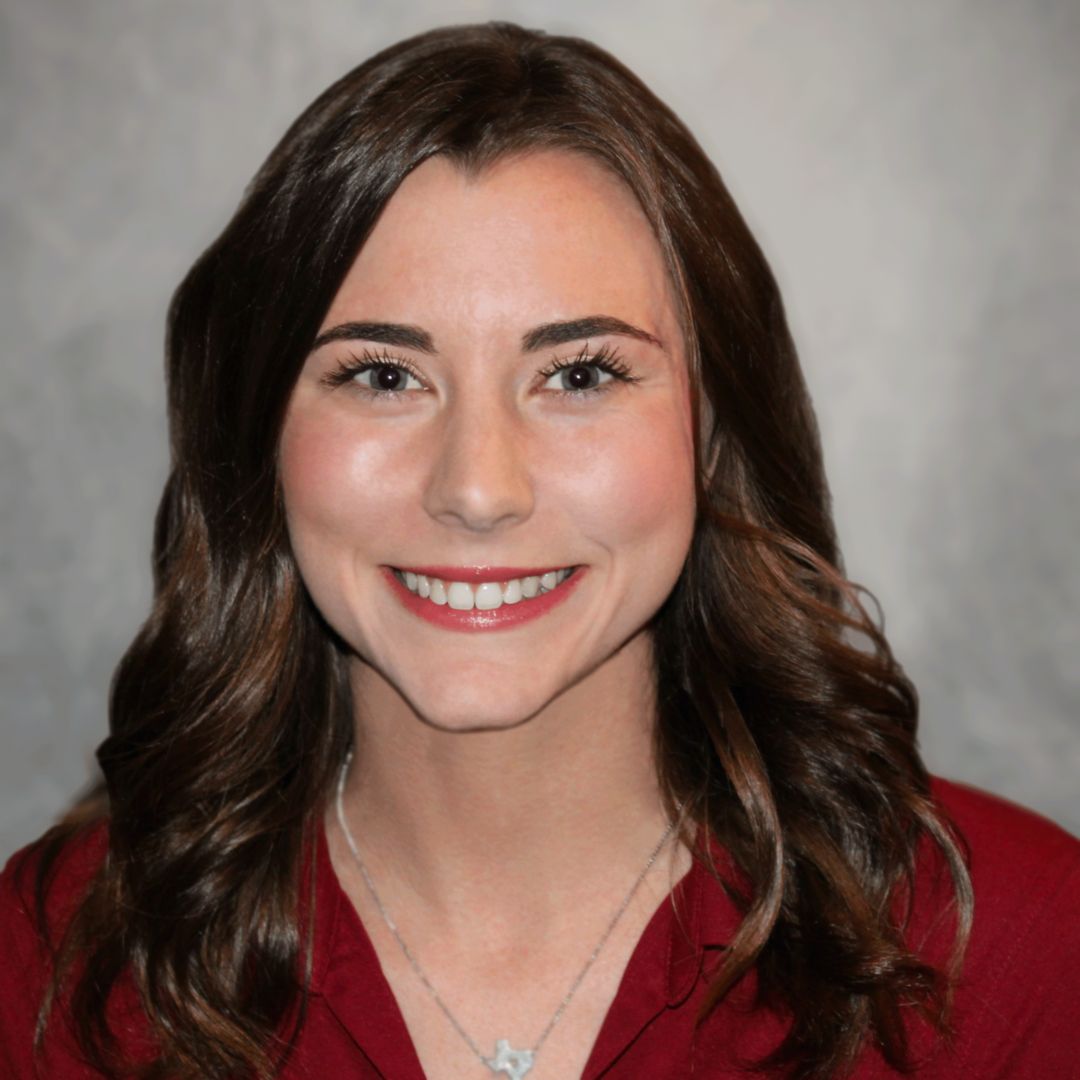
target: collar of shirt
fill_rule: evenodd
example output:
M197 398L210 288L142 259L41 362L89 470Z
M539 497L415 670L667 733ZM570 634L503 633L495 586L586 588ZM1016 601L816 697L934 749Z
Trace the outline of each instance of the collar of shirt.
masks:
M698 858L653 914L634 950L590 1056L584 1076L596 1075L621 1053L658 1014L687 1000L701 976L707 954L728 944L741 919L731 898ZM386 980L367 931L342 888L331 862L324 828L317 829L315 900L316 919L312 953L311 994L321 998L377 1070L398 1080L425 1080L401 1012ZM727 853L713 838L709 843L716 865L726 877L733 873Z

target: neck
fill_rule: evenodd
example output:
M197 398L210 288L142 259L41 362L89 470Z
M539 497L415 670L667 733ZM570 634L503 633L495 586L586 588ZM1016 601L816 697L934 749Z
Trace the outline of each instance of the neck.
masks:
M365 863L384 890L407 893L423 906L427 918L452 928L459 919L475 923L478 913L516 911L519 921L544 920L605 881L631 882L668 824L656 777L653 739L656 711L650 665L633 644L529 720L506 730L458 732L435 728L416 715L393 687L366 665L353 670L354 698L363 704L356 717L356 751L347 776L343 802L345 815Z

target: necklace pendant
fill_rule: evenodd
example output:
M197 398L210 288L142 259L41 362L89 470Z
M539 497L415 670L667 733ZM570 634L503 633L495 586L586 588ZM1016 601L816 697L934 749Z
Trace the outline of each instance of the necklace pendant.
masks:
M502 1072L511 1080L522 1080L532 1067L534 1059L533 1050L515 1050L510 1047L508 1040L499 1038L496 1045L496 1055L492 1058L484 1059L489 1068L496 1074Z

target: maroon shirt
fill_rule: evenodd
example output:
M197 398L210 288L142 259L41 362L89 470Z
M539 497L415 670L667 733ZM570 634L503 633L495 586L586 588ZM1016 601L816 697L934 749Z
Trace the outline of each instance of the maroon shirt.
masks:
M915 1029L914 1045L925 1058L919 1080L1066 1080L1080 1075L1080 841L1038 815L975 789L936 779L935 792L970 842L976 903L974 929L956 1001L957 1042L950 1048L934 1043L925 1029ZM783 1019L751 1008L753 976L737 987L695 1034L692 1022L711 972L739 921L732 904L703 867L696 863L652 917L636 947L589 1058L583 1079L636 1080L736 1080L740 1056L757 1056L777 1045L786 1028ZM319 845L313 985L307 1020L283 1077L289 1080L347 1077L423 1080L423 1074L401 1014L363 926L335 876L323 836ZM16 879L13 858L0 879L0 1076L32 1077L31 1044L36 1006L46 973L27 905L25 878ZM948 879L939 880L922 859L910 942L939 962L951 943L952 924L947 915ZM65 859L51 901L54 918L64 918L101 853L102 831ZM128 985L111 1010L122 1041L137 1051L147 1048L145 1020ZM41 1075L57 1080L98 1076L79 1061L61 1027ZM856 1080L895 1076L869 1046L851 1077Z

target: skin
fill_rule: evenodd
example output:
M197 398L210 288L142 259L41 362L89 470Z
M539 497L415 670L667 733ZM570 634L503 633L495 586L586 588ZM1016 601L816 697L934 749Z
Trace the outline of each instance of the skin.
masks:
M520 1046L540 1033L666 828L652 755L655 696L648 622L672 590L689 551L695 516L690 388L674 293L656 238L630 190L602 166L576 153L544 151L498 161L473 179L441 157L416 168L389 202L330 306L321 330L366 320L409 324L429 333L436 351L369 345L416 370L392 399L370 398L371 375L332 388L325 378L365 349L365 342L335 340L311 352L291 398L281 444L280 465L290 536L303 579L321 613L351 647L358 752L347 777L345 810L382 898L426 971L482 1045L510 1032ZM574 594L542 618L494 633L458 633L430 625L402 607L379 569L430 564L586 567ZM669 843L541 1054L529 1080L579 1071L639 935L689 857ZM387 934L328 811L327 832L337 873L372 936L430 1075L472 1076L479 1065L430 1000ZM522 351L522 335L542 324L600 314L614 316L656 338L655 342L610 333L535 352ZM588 368L608 389L560 396L567 378L540 374L553 359L594 352L613 346L638 381L622 382Z

